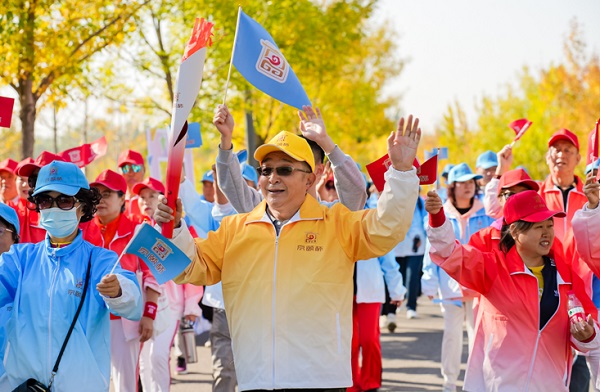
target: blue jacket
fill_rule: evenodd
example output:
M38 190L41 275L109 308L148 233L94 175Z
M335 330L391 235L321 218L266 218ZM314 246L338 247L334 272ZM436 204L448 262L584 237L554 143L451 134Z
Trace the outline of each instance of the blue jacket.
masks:
M102 277L109 273L117 259L116 253L93 245L83 240L80 232L71 245L63 248L51 248L48 235L44 242L12 245L11 250L0 255L0 308L13 303L12 314L6 325L7 349L5 364L9 382L14 388L29 378L34 378L47 385L54 365L80 301L86 277L87 264L91 254L92 267L88 290L82 310L64 353L52 390L64 392L85 390L90 391L108 391L110 372L110 343L109 312L131 319L141 319L142 309L140 289L134 274L117 266L115 270L123 293L119 298L107 298L100 295L96 288Z

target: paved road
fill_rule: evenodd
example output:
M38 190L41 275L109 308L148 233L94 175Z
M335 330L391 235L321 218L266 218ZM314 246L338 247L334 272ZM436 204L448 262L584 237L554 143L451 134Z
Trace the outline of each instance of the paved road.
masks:
M438 306L431 304L426 298L421 298L418 306L419 318L411 320L406 320L404 311L398 315L398 328L394 334L390 334L387 330L382 330L383 380L381 391L440 391L443 381L439 370L441 335L443 320ZM199 362L189 366L189 375L174 375L172 392L211 392L211 384L210 349L202 346L198 348ZM466 333L463 360L466 361ZM464 363L461 380L464 375Z

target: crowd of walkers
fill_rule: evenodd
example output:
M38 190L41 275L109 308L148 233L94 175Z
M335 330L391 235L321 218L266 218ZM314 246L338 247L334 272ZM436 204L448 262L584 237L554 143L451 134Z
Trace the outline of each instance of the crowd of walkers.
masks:
M235 125L227 106L219 105L212 120L221 137L214 167L202 177L202 193L182 174L176 210L167 207L163 182L147 176L144 156L133 149L121 152L113 169L107 169L90 182L78 167L49 152L17 162L7 157L0 165L0 391L22 390L36 383L53 391L108 391L111 383L114 392L169 391L171 382L170 357L177 358L176 371L184 375L187 367L179 324L199 322L202 317L211 319L210 340L214 391L377 391L382 385L381 328L396 331L400 309L406 309L406 319L418 318L417 299L421 294L440 305L444 321L441 360L444 391L457 391L463 348L463 324L467 328L469 358L464 383L465 391L577 391L600 390L600 340L597 321L600 302L600 235L598 161L587 166L585 180L574 175L581 158L578 137L566 128L555 132L548 142L546 157L549 173L544 181L534 181L523 167L513 168L512 146L479 155L474 172L464 161L443 168L439 186L421 190L414 162L421 135L418 118L402 118L386 142L390 163L381 192L370 184L358 165L329 137L321 111L306 106L299 112L301 136L284 130L254 151L258 169L239 159L232 143ZM147 266L137 257L123 252L143 221L156 227L174 220L173 242L192 262L175 280L159 285Z

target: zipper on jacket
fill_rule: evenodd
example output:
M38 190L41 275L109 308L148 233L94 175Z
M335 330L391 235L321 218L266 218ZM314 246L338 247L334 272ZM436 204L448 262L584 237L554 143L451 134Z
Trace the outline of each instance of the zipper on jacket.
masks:
M275 245L275 253L273 275L272 303L272 383L273 389L275 386L275 360L276 352L275 348L276 338L275 314L276 306L276 284L277 280L276 278L277 270L278 250L278 246L279 234L283 227L277 232L276 228L273 226L276 234Z
M60 258L61 257L57 258L56 267L53 276L50 288L49 316L48 317L48 348L47 371L46 373L50 374L50 369L49 367L51 362L52 344L52 317L54 290L56 283L57 278L60 267ZM56 253L56 247L53 251L54 257Z

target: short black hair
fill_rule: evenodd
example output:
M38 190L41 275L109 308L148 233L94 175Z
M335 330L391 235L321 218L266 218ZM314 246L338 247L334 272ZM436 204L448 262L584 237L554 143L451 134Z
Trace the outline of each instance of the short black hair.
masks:
M13 243L19 243L20 237L14 225L8 222L7 220L0 216L0 223L1 223L8 229L12 231L12 235Z
M298 135L307 141L313 153L315 161L315 163L318 163L323 164L325 156L325 152L324 151L319 145L319 144L309 139L308 139L302 135Z

